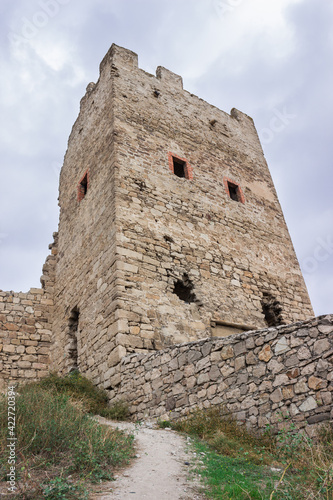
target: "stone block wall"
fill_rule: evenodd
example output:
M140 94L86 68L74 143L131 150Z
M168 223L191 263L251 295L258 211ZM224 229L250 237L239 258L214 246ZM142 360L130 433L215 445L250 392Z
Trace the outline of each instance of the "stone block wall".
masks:
M48 375L50 363L50 352L52 341L53 290L55 265L57 252L56 242L58 234L54 233L55 242L50 245L51 253L47 258L43 267L42 288L32 288L26 293L5 292L0 290L0 390L5 390L9 383L20 383L39 379Z
M333 418L332 402L333 384L333 314L290 325L239 334L222 339L208 339L171 347L158 352L147 354L133 354L124 358L120 366L120 372L108 381L114 387L110 392L110 399L121 398L129 402L131 413L140 418L145 416L166 418L183 416L192 408L224 404L238 421L244 422L253 429L264 429L267 424L277 427L283 425L283 417L290 417L301 428Z
M0 292L0 388L4 389L9 382L13 383L40 379L48 374L51 333L47 317L45 313L47 307L53 304L52 299L46 298L43 289L31 289L28 293Z
M115 187L117 240L116 257L120 264L118 285L119 307L123 320L116 339L128 352L145 347L149 341L158 348L211 336L211 322L237 323L257 329L272 325L294 323L314 316L288 231L253 121L249 116L235 109L228 114L183 89L181 77L164 68L157 68L156 77L139 68L136 54L113 45L103 62L103 72L111 65L116 77L113 82L114 100L114 145L116 158ZM277 317L268 325L264 309L275 303ZM174 174L172 158L184 162L184 175L180 177ZM238 202L231 198L228 182L239 190ZM192 297L181 297L174 287L186 288Z

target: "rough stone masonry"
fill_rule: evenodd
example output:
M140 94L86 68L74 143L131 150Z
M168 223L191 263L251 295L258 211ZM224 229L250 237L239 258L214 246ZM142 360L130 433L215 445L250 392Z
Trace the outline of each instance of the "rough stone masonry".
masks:
M132 414L140 418L153 417L167 419L186 415L190 409L222 404L240 422L255 430L264 430L267 425L281 429L290 418L300 429L333 419L332 400L333 382L333 315L297 323L229 336L223 339L208 339L170 347L164 350L146 354L132 354L122 360L120 373L116 375L114 395L127 400Z
M41 291L29 295L40 296L48 331L53 333L49 347L49 368L62 373L77 369L115 396L121 387L122 360L132 354L149 355L178 344L200 341L231 342L234 335L269 327L275 327L308 320L313 317L313 311L283 215L252 119L234 108L229 115L183 89L182 78L163 67L158 67L154 76L138 68L137 54L113 44L101 63L98 83L89 84L80 106L80 112L71 132L60 178L59 195L60 214L59 229L43 272ZM1 336L8 345L7 324L29 320L33 339L15 338L22 353L12 347L3 349L4 378L24 379L24 369L30 370L29 378L38 377L46 371L38 357L27 359L19 356L38 356L39 342L47 342L37 332L41 327L24 307L11 316L10 295L3 294L0 304L5 316L0 317ZM36 353L28 352L24 341L36 342Z

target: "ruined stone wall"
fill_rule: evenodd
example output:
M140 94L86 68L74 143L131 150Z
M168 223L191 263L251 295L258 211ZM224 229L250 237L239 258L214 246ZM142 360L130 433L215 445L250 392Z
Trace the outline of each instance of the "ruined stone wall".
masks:
M333 367L333 315L289 325L236 335L223 339L208 339L172 347L150 354L133 354L122 359L120 373L109 382L114 387L110 394L110 399L121 398L129 403L131 412L138 418L146 416L163 418L178 417L187 413L189 409L224 404L236 419L255 429L262 429L268 424L277 427L283 425L283 418L291 418L300 427L332 419Z
M6 389L9 383L21 383L39 379L48 375L50 364L50 353L52 341L53 298L55 267L57 252L57 233L54 233L54 241L49 247L52 253L46 259L43 269L43 274L41 278L42 288L32 288L26 293L5 292L0 290L0 390Z
M43 289L31 289L28 293L0 292L0 386L1 390L5 388L9 382L24 382L44 377L48 374L51 339L51 333L46 314L45 316L46 306L52 306L52 300L45 298Z

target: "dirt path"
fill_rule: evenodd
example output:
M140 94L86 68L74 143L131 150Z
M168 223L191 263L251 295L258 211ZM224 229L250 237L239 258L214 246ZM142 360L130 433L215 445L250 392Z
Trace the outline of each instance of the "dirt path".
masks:
M125 422L116 423L100 418L101 423L114 426L134 433L137 447L137 457L133 462L131 466L120 473L116 477L116 481L104 483L97 490L90 500L204 500L203 496L198 492L198 485L189 479L191 467L194 463L195 457L188 447L185 439L174 431L158 429L152 424L148 422L137 425Z

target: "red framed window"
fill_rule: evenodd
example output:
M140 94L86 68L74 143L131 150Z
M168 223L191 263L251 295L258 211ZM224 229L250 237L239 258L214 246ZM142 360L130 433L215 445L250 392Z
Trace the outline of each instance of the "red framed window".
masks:
M77 190L78 192L77 198L80 203L87 193L89 185L89 171L87 170L79 182Z
M227 195L233 200L244 204L245 202L245 198L242 190L239 184L236 182L224 176L223 181Z
M189 180L193 180L193 170L186 159L184 158L179 157L179 156L169 152L168 156L169 164L169 168L173 174L181 178L185 178Z

